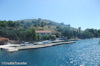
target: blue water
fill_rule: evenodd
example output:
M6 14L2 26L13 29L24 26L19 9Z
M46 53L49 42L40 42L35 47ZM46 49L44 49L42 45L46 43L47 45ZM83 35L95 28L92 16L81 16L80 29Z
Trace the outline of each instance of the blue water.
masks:
M33 49L27 50L23 50L16 52L12 53L8 53L3 51L0 51L0 63L3 62L27 62L27 65L25 66L100 66L100 44L98 44L99 40L100 39L95 38L97 39L88 39L84 40L76 41L76 43L68 44L61 45L45 48ZM1 63L0 66L2 66Z

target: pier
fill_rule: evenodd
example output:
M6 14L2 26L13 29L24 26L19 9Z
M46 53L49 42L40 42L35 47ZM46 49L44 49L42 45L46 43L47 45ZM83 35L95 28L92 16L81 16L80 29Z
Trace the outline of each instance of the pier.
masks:
M12 44L2 45L1 44L0 49L3 49L7 51L8 52L13 52L21 50L28 49L40 48L53 46L57 45L61 45L66 44L75 43L75 41L71 41L67 42L63 42L53 43L46 44L34 45L35 44L32 45L22 46L19 44Z

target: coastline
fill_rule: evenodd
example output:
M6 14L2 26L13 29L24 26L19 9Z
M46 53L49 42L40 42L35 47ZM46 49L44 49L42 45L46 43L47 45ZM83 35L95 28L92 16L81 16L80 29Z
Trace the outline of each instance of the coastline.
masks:
M31 44L33 45L22 46L19 44L9 44L0 46L0 48L6 50L8 52L13 52L21 50L28 49L40 48L53 46L59 45L68 44L75 43L75 41L69 41L67 42L61 42L55 43L51 43L47 44L49 43L45 44L38 44L40 45L36 44L38 45Z

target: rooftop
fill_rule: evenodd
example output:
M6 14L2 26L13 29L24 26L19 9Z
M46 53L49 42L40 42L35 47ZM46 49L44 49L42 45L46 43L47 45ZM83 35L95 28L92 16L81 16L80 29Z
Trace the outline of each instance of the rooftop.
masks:
M0 41L5 40L9 40L9 38L0 38Z

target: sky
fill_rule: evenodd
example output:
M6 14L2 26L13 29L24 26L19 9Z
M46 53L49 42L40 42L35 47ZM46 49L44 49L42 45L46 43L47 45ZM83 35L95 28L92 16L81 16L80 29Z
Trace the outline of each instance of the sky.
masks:
M38 18L50 20L60 23L69 24L73 27L77 28L80 27L81 27L83 31L84 30L88 28L100 29L100 0L0 0L0 20L15 20L30 19L38 19Z

